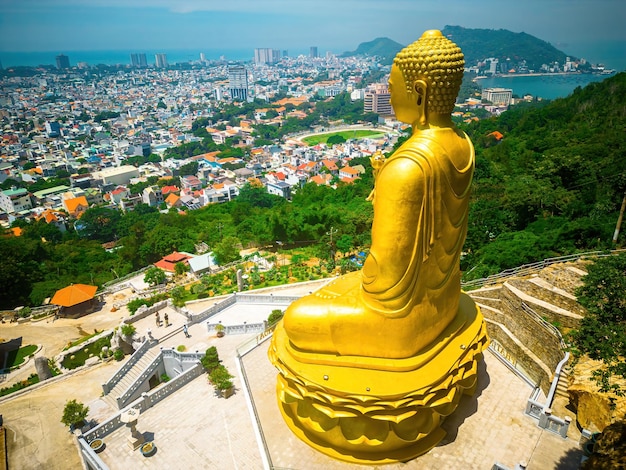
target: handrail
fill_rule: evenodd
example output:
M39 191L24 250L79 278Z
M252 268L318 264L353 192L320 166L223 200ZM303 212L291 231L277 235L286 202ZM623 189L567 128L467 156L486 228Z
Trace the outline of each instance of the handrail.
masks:
M461 282L461 287L465 289L472 289L481 287L487 284L493 283L500 279L506 278L515 275L522 275L534 273L544 268L553 264L582 259L586 258L601 257L605 257L625 253L626 249L617 249L605 251L594 251L574 254L558 257L548 258L538 262L527 264L514 268L509 269L487 277Z
M553 380L545 403L544 410L551 407L558 384L562 370L564 366L568 361L570 356L570 352L566 352L565 357L561 360L557 366Z

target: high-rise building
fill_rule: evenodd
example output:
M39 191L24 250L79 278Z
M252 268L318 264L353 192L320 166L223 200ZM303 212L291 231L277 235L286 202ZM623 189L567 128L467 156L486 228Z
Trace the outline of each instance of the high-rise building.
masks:
M390 116L394 114L390 100L390 94L387 85L382 83L377 83L370 85L364 94L364 112L373 112L383 116Z
M57 69L69 69L70 67L69 57L65 55L61 54L56 56L56 61Z
M200 55L200 60L202 63L206 62L206 58L205 53L201 52Z
M229 87L230 95L233 100L246 101L248 94L248 80L246 68L242 65L228 66L229 82Z
M166 68L168 67L167 58L166 54L162 53L157 53L159 54L155 54L155 64L157 68Z
M147 67L147 61L146 54L144 53L132 53L131 56L131 65L134 67Z
M319 57L318 53L318 49L317 46L311 46L310 49L310 57L313 58L317 58Z
M254 61L256 65L273 64L279 62L281 58L281 54L280 50L276 49L266 48L256 48L254 54Z

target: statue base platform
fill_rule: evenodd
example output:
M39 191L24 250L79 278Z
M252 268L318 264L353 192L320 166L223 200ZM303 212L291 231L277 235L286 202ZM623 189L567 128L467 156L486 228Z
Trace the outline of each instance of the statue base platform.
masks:
M477 378L477 365L488 345L486 328L481 312L469 296L462 292L457 316L431 345L408 359L390 359L315 353L299 350L290 341L281 323L276 327L268 354L272 363L279 371L277 389L279 408L288 426L295 435L313 448L336 459L358 464L383 464L408 461L427 452L439 443L447 434L440 426L441 417L451 414L456 408L462 394L472 395L475 391Z
M145 438L140 434L137 436L128 436L127 441L129 447L133 450L135 450L145 443Z

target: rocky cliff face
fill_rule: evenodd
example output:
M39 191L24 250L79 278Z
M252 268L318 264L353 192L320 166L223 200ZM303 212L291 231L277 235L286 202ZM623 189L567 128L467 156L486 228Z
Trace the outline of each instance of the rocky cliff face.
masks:
M602 367L600 362L583 357L575 366L570 376L570 383L568 390L571 405L576 409L578 424L584 428L594 432L602 431L609 425L618 421L626 416L626 397L618 397L613 394L601 393L592 378L592 373ZM626 390L626 380L616 381ZM615 406L611 408L611 400L614 400Z

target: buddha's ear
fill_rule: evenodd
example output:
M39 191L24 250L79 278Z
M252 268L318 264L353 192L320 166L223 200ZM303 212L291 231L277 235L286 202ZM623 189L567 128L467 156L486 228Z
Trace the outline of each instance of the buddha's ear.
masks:
M418 123L421 125L426 125L427 121L427 101L428 85L425 80L418 79L414 81L413 86L414 91L416 95L416 103L420 118Z

